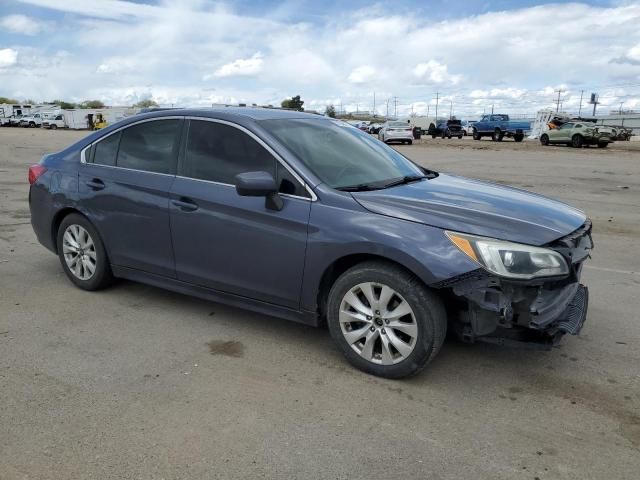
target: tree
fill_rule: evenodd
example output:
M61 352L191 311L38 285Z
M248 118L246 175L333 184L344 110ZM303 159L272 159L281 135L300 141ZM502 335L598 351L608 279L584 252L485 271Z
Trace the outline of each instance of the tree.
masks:
M0 104L16 104L18 103L17 100L5 97L0 97Z
M335 108L333 105L328 105L326 108L325 115L330 116L328 117L334 118L336 117L336 113Z
M106 107L102 101L98 100L85 100L80 104L80 108L97 109Z
M134 105L134 107L141 108L146 108L157 107L159 106L157 102L151 99L145 99L138 102Z
M303 107L304 101L301 100L300 95L297 95L291 98L287 99L286 99L281 102L281 107L284 108L293 110L304 111Z
M52 103L59 106L59 108L64 109L74 109L77 107L75 103L63 101L64 100L54 100Z

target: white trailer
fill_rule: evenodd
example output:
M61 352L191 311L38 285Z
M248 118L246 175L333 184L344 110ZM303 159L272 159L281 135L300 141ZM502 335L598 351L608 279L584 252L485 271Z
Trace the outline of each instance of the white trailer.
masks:
M75 109L62 111L65 123L69 129L89 129L91 123L96 121L98 114L101 114L106 121L108 125L112 124L137 113L137 109L128 107L108 107L110 108L90 109Z

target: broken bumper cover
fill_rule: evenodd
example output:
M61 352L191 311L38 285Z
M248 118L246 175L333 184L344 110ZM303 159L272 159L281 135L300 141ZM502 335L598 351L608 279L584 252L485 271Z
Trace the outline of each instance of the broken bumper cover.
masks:
M540 295L531 307L529 325L529 327L536 330L545 331L554 330L559 332L577 335L580 331L586 319L588 307L588 289L584 285L575 283L567 286L557 295L551 301L544 298L547 295Z
M579 282L583 265L593 247L591 236L591 224L588 220L581 228L547 246L561 254L570 266L570 274L562 278L540 278L529 281L516 281L498 277L480 269L438 286L451 290L451 303L457 314L456 329L459 337L466 342L483 341L504 344L516 343L549 347L556 343L564 334L578 335L585 322L588 309L588 289Z

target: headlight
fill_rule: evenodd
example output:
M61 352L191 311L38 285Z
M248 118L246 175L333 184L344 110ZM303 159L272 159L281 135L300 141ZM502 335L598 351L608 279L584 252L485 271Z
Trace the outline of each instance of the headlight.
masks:
M566 261L559 253L549 249L504 241L483 237L447 231L446 235L457 248L488 271L500 276L515 279L530 279L538 277L544 277L566 275L569 271Z

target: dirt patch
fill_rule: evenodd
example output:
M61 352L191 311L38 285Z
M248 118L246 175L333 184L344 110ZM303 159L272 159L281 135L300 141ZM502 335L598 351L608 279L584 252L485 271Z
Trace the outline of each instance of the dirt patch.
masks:
M233 357L240 358L244 356L244 351L245 347L241 342L237 341L227 341L213 340L205 344L209 347L209 352L213 355L221 355Z

